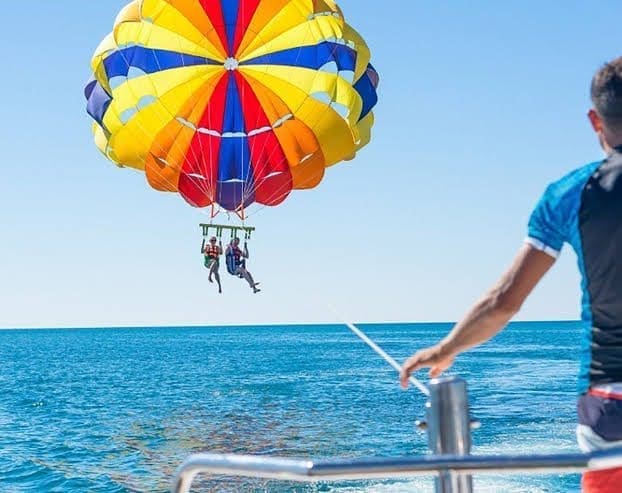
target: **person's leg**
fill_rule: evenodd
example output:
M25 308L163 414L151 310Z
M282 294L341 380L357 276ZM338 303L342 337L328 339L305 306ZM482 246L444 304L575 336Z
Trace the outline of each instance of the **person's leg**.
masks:
M222 293L221 278L220 280L219 269L219 263L215 261L214 276L215 277L218 287L219 294L220 293Z
M254 286L254 281L251 274L245 268L242 272L243 275L245 280L246 280L251 288L255 287Z
M214 260L210 259L208 264L209 268L209 272L208 281L211 283L213 283L213 278L214 270L216 262Z
M204 261L204 265L206 269L208 269L209 274L208 279L211 283L212 282L211 277L211 268L210 259L206 256L205 255Z
M577 406L579 418L579 424L577 428L577 441L582 451L587 452L622 447L622 400L612 399L587 394L580 397ZM582 492L587 493L612 493L622 491L622 468L609 469L585 472L582 477Z
M261 291L257 286L260 284L254 281L250 272L246 271L248 276L247 281L252 289L254 293L259 293L257 292Z
M214 260L212 260L210 264L209 277L210 282L213 282L213 280L212 280L215 273L216 272L218 263Z
M259 290L256 286L257 284L255 283L251 273L244 268L240 267L239 269L240 273L254 291L254 292L258 292Z

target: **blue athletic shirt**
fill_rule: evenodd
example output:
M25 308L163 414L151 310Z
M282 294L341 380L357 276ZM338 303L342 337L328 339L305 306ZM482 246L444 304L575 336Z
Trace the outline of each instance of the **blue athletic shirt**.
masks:
M584 394L590 386L614 382L622 382L622 148L618 148L604 160L586 165L570 173L548 187L538 203L529 220L527 242L536 248L554 257L559 254L564 243L569 243L576 252L582 279L582 318L584 329L581 345L579 392Z

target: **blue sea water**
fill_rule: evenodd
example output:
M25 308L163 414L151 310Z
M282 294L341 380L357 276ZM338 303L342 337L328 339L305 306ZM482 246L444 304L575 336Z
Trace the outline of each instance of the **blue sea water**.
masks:
M259 327L170 328L0 331L0 491L145 492L166 491L176 468L190 453L210 451L316 458L380 456L387 457L426 453L426 437L413 424L424 415L425 397L415 389L404 392L398 386L396 373L344 326L267 326ZM474 434L474 453L576 452L574 439L577 360L580 329L578 322L532 322L512 324L493 341L460 357L451 372L468 379L472 412L483 424ZM218 477L200 479L203 491L389 492L432 491L432 478L310 485ZM383 324L361 326L369 336L400 362L417 349L436 341L450 328L450 324ZM499 492L579 492L579 475L477 476L474 491Z

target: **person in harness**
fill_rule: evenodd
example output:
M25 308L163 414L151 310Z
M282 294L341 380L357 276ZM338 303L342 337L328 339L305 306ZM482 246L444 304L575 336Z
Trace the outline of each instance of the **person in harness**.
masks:
M213 277L215 278L218 286L218 292L222 294L221 282L219 272L219 258L223 253L222 243L220 241L217 245L217 237L211 237L207 246L204 239L201 251L204 255L204 264L207 269L209 269L209 275L208 279L210 283L213 283Z
M232 239L226 250L226 262L227 270L230 274L246 280L255 294L261 290L256 287L260 284L254 281L252 276L246 268L245 260L249 258L248 248L246 242L245 242L243 250L239 248L240 239L236 237Z
M577 344L579 368L576 435L579 447L586 453L622 447L622 56L604 65L592 78L591 87L592 108L587 112L590 123L606 156L568 173L547 187L531 214L527 229L527 238L512 264L493 287L476 302L464 318L438 344L419 351L404 362L401 373L401 383L406 388L410 374L421 368L430 367L430 377L435 378L451 366L458 355L492 338L505 327L556 260L566 242L575 251L582 280L582 326L581 345ZM582 493L619 493L622 489L622 466L599 470L590 470L582 475Z

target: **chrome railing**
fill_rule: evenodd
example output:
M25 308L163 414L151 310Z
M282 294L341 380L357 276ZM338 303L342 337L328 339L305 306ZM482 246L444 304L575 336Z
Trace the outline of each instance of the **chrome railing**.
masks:
M455 377L431 380L428 386L429 401L426 405L426 422L419 425L428 431L429 446L434 455L388 459L371 458L367 459L319 461L255 456L216 454L200 454L189 457L179 468L174 479L173 493L185 493L189 491L195 477L201 473L250 477L304 482L373 479L395 479L421 475L435 475L435 493L473 493L471 474L478 473L510 474L520 472L542 473L549 472L575 472L622 467L622 448L585 454L471 456L471 429L474 424L469 415L467 387L465 381Z
M195 477L202 473L304 482L374 479L402 479L415 476L437 474L443 471L451 472L461 476L477 473L512 474L520 472L538 473L555 472L580 472L586 470L604 469L622 466L622 449L613 449L587 454L528 455L470 456L426 456L407 458L385 459L367 459L319 461L237 455L215 454L199 454L189 457L177 471L172 491L176 493L188 493Z

